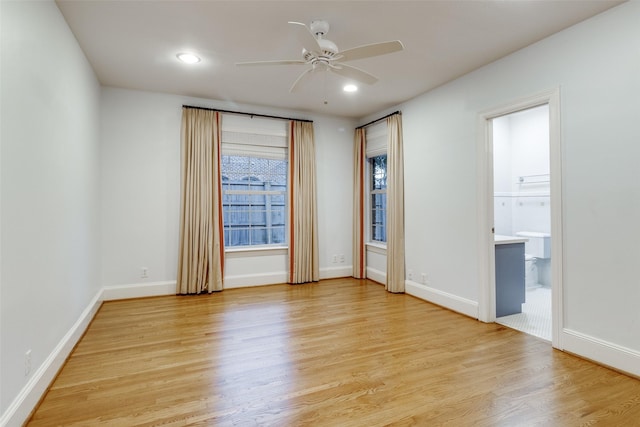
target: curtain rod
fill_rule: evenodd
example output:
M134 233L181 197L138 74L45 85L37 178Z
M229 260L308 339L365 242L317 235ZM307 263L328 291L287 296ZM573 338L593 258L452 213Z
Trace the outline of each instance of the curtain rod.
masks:
M211 108L201 107L197 106L183 105L182 108L190 108L203 110L214 111L225 113L244 115L255 117L262 117L267 118L287 120L291 120L303 122L308 122L313 123L313 120L300 119L284 117L270 115L251 113L242 112L226 110Z
M401 116L401 112L399 111L395 111L395 112L385 115L385 116L369 122L363 125L356 127L356 129L360 129L368 126L375 123L383 120L396 114L400 114Z

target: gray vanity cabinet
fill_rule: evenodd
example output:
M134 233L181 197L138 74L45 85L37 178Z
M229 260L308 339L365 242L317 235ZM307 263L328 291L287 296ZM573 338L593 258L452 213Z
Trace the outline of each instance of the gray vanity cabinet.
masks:
M522 305L525 301L525 247L524 243L510 243L506 244L495 244L496 303L496 317L500 317L522 312Z

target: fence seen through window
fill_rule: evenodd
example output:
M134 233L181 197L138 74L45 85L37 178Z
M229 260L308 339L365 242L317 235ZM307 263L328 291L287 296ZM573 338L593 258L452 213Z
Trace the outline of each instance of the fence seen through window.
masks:
M225 247L265 245L279 245L286 244L285 220L286 216L287 170L287 160L233 155L222 155L223 214Z

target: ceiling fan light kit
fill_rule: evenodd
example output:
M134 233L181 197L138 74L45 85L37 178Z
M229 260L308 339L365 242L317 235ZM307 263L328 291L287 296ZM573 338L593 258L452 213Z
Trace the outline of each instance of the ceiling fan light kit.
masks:
M383 55L403 50L405 46L398 40L370 44L340 51L335 43L324 38L330 27L328 22L323 20L313 20L308 28L304 23L294 22L289 22L303 48L301 60L282 60L239 62L236 66L287 65L301 65L310 66L298 76L288 91L294 93L299 87L301 83L310 72L318 70L332 72L347 78L371 85L378 81L377 77L359 68L343 63L349 61Z

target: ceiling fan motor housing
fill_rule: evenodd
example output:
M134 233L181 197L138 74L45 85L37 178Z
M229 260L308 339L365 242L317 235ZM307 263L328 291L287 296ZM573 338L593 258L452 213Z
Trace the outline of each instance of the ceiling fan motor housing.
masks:
M310 29L311 33L317 36L323 36L327 34L328 32L330 27L328 22L323 20L313 20L310 25Z
M316 52L317 56L303 48L303 55L304 59L313 63L317 63L318 62L326 64L339 53L339 49L335 43L329 40L323 38L328 32L330 27L328 22L323 20L312 20L310 26L310 32L314 35L321 50L320 52Z
M335 56L339 51L337 45L331 41L326 39L318 39L318 43L322 49L322 54L331 57Z

